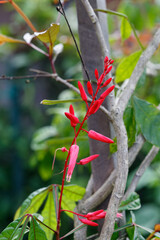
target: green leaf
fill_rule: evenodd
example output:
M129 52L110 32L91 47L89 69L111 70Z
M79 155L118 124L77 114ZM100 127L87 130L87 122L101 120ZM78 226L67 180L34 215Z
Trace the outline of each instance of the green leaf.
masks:
M126 18L122 18L120 32L121 30L121 36L123 41L128 38L130 37L132 30L131 26L127 19Z
M34 35L43 42L47 43L51 43L49 44L54 45L54 43L57 37L58 31L59 33L60 25L58 24L55 23L51 24L49 28L46 30L42 32L35 32Z
M28 198L23 202L21 206L17 211L14 218L15 219L27 213L32 214L32 213L36 213L42 204L46 197L48 193L48 188L42 188L40 189L39 189L30 194Z
M33 140L34 143L38 143L47 139L51 137L55 137L58 133L56 127L52 126L46 126L44 127L43 127L39 129L34 133Z
M19 227L21 224L24 217L20 217L22 218L19 218L10 223L1 233L0 236L0 240L11 240L15 239L15 236L19 235Z
M144 100L142 100L134 96L133 100L135 112L136 121L139 125L143 134L147 141L159 147L160 147L160 110L159 110L152 104Z
M50 228L55 229L57 224L56 218L56 214L55 209L53 195L53 186L51 186L49 191L47 199L44 207L41 213L41 216L42 214L44 220L43 223L50 227ZM48 240L52 240L53 236L53 232L49 229L43 226L42 227L46 234Z
M27 217L22 227L20 233L19 231L19 236L18 234L17 240L22 240L24 235L25 234L27 225L29 221L30 216L27 216Z
M70 185L68 186L64 186L62 202L62 209L64 209L68 210L73 211L76 206L76 202L83 198L83 197L85 193L85 188L81 187L77 185ZM65 213L70 217L73 218L73 214L69 212L66 211ZM61 190L61 187L60 188Z
M45 232L41 227L34 217L33 217L31 222L30 225L30 229L29 233L28 240L47 240L47 238Z
M110 154L112 154L116 152L117 152L117 138L116 137L113 139L114 143L113 144L109 144L110 152Z
M119 207L119 211L130 210L136 210L140 208L141 206L139 196L138 194L134 192L135 193L133 193L124 201L122 201Z
M135 119L134 110L133 106L130 104L129 104L126 109L124 113L124 116L123 117L127 132L128 138L128 145L129 147L133 145L132 144L135 142L136 130L136 123Z
M131 75L141 55L142 51L141 49L140 51L138 51L134 53L129 56L122 59L116 70L116 80L115 78L116 83L118 83L122 82L127 79L130 78Z
M53 105L63 103L67 103L70 102L68 103L73 102L82 102L82 99L74 99L60 100L49 100L45 99L40 102L40 103L44 105Z

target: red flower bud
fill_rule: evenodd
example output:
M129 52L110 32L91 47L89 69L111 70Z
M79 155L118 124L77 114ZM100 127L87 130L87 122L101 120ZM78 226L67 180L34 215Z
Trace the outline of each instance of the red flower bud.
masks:
M98 81L99 75L98 70L96 68L95 70L95 77Z
M86 102L87 104L87 96L85 92L84 88L80 81L78 81L78 85L80 92L82 100Z
M105 76L103 72L98 80L97 85L100 86Z
M103 87L105 87L111 82L112 78L110 78L106 80L102 86Z
M88 94L89 93L92 97L93 95L93 91L92 86L89 80L87 83Z
M84 216L87 218L97 215L105 211L102 209L101 210L93 211L95 212L90 212L86 215Z
M72 103L69 108L69 112L73 115L74 115L74 109L72 105Z
M104 60L104 63L108 62L109 59L107 55Z
M82 165L84 165L92 161L98 157L99 157L99 154L94 154L96 155L92 155L86 158L80 160L79 164L78 162L77 164Z
M115 60L110 59L109 63L112 64L114 61Z
M106 90L100 95L100 99L105 99L113 89L114 89L115 85L113 85Z
M83 223L87 225L94 226L98 226L98 224L87 219L82 219L78 217L79 220Z
M69 152L68 151L65 147L62 147L61 150L63 152L67 152L65 151Z
M112 70L112 66L110 66L107 70L105 69L106 70L105 75L106 75Z
M115 142L111 139L93 130L91 130L88 132L88 136L93 139L103 142L109 143L113 143Z
M79 119L74 115L70 113L66 112L65 113L66 116L71 122L72 123L75 125L77 125L79 123Z

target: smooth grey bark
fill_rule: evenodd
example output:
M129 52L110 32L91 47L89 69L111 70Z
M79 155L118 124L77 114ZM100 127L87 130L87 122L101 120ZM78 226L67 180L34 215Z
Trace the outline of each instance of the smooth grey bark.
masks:
M96 67L100 73L103 71L103 60L104 60L102 56L100 47L95 32L93 25L86 12L81 1L77 0L76 2L78 19L78 27L81 53L87 69L89 73L90 79L95 80L94 71ZM92 168L94 187L95 192L103 183L110 174L113 168L113 164L112 160L109 155L109 145L89 139L90 149L91 154L100 153L100 157L92 162ZM88 129L92 129L105 135L110 137L109 123L104 113L100 110L88 119ZM90 2L93 8L97 8L96 0L91 0ZM86 79L85 73L83 73L84 79ZM106 106L106 101L103 105ZM105 19L104 24L105 26Z

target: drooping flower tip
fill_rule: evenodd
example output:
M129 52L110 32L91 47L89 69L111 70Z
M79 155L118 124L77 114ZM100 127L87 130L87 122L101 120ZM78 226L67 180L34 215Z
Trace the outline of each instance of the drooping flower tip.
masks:
M84 88L80 81L78 81L78 87L80 91L80 93L82 100L86 102L87 104L87 96L85 92Z
M67 152L69 151L65 148L67 147L62 147L61 150L63 152Z
M86 158L80 160L79 164L78 162L77 164L82 165L84 165L92 161L98 157L99 157L99 154L94 154L96 155L92 155Z
M113 143L115 142L111 139L93 130L91 130L88 132L88 136L93 139L103 142L108 143Z
M66 181L69 182L70 182L72 175L76 162L78 156L79 150L79 146L75 144L73 144L70 148L70 159L68 167L68 173L67 171Z

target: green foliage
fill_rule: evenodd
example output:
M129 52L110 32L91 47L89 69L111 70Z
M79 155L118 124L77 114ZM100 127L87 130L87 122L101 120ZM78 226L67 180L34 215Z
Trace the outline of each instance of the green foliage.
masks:
M41 104L46 105L53 105L61 103L67 103L76 102L80 102L83 100L81 99L74 99L60 100L47 100L45 99L41 101Z
M140 57L142 53L142 50L141 50L139 51L138 51L134 53L129 56L122 59L116 70L116 80L115 78L116 83L118 83L122 82L127 79L130 78L131 75Z
M134 97L133 100L135 112L135 116L137 124L140 126L142 133L148 142L149 142L159 147L160 147L160 124L159 126L160 118L160 110L159 110L152 104L144 100L142 100L136 97Z
M122 18L121 24L121 28L120 28L122 40L123 41L130 37L132 30L132 29L130 24L126 18Z
M136 210L140 208L141 207L139 195L138 194L134 192L135 193L133 193L124 201L122 201L119 207L119 211L132 210Z
M42 225L42 229L38 226L37 225L38 223L34 225L35 219L33 219L32 227L31 229L31 233L29 233L30 239L34 239L34 230L36 230L36 234L42 235L46 234L47 240L51 240L54 232L50 229L55 229L57 224L56 216L58 209L56 195L57 197L57 186L60 192L62 186L55 185L51 185L47 187L37 190L28 196L28 197L22 204L17 211L15 215L15 219L19 218L18 219L14 221L13 227L13 231L11 233L13 232L18 225L19 222L23 217L26 214L40 213L43 219ZM85 188L75 185L66 185L68 186L64 186L64 194L62 200L62 209L66 209L72 211L73 211L76 205L76 202L83 198L83 196L85 193ZM73 214L66 212L66 213L69 217L73 218ZM24 226L27 226L27 220L25 220ZM23 232L25 232L25 228L23 227ZM8 232L8 228L6 231ZM19 219L21 216L20 220Z
M30 229L29 233L28 240L47 240L47 238L45 232L38 223L34 217L33 217L31 222L30 225Z

